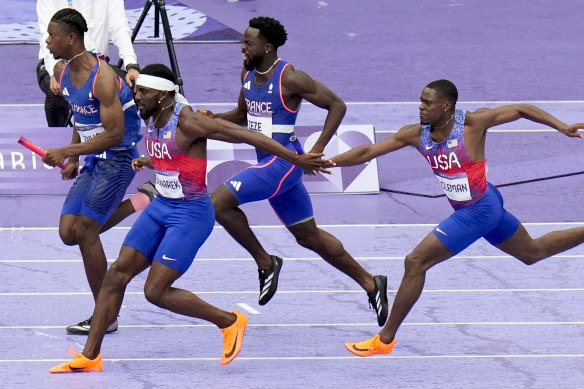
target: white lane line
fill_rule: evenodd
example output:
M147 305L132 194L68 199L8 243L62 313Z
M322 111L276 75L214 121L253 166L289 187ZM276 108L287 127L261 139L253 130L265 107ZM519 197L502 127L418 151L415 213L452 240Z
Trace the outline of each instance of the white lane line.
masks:
M241 307L244 310L251 314L258 315L261 313L246 303L237 303L237 305Z
M516 289L425 289L423 293L514 293L518 292L535 293L561 293L584 292L584 288L518 288ZM9 296L81 296L92 295L92 292L2 292L0 297ZM278 294L362 294L363 290L278 290ZM257 291L245 290L237 291L191 291L197 295L250 294L257 294ZM125 295L143 295L143 292L126 292ZM397 289L388 289L388 293L397 293Z
M416 327L439 326L443 327L446 326L584 326L584 321L557 322L552 321L520 322L440 322L436 323L430 322L408 322L401 324L404 326ZM255 324L248 324L248 327L260 327L264 328L279 327L367 327L377 327L377 322L370 322L368 323L277 323ZM196 328L217 328L214 324L146 324L142 325L120 325L119 328L154 328L179 329L183 328L187 329ZM66 325L58 326L0 326L0 330L30 329L43 330L57 330L61 331Z
M60 263L82 263L82 259L5 259L0 261L0 263L49 263L53 264ZM451 260L462 259L470 259L472 260L479 259L483 260L488 259L513 259L513 257L508 255L459 255L452 258ZM239 258L230 258L196 258L195 261L200 262L249 262L253 261L251 257ZM361 256L353 256L358 261L396 260L403 261L405 254L404 255L394 256L369 256L365 257ZM306 261L322 261L322 257L281 257L287 261L297 262ZM584 258L584 254L558 254L549 258L579 259ZM114 262L116 259L108 259L107 262Z
M549 133L553 132L557 133L558 131L554 129L489 129L488 132L491 133ZM399 131L397 130L379 130L375 129L375 134L396 133Z
M363 358L358 356L319 356L291 357L272 357L268 356L262 357L245 357L241 356L237 357L237 361L280 361L303 360L368 360L381 359L410 360L417 359L422 360L427 359L431 360L446 359L529 359L540 358L538 359L575 358L584 358L584 354L504 354L482 355L405 355L401 356L397 355L378 355L367 358ZM217 361L221 358L199 357L194 357L190 358L186 357L169 358L137 358L103 359L104 362L170 362ZM62 362L64 358L59 359L0 359L0 363L35 363Z
M324 228L369 228L373 227L378 228L393 228L416 227L435 227L437 223L397 223L393 224L377 223L375 224L319 224L319 227ZM0 227L0 232L31 231L41 231L58 230L59 227ZM522 224L526 226L575 226L584 225L584 222L527 222ZM282 225L253 225L251 229L283 229L286 227ZM128 230L132 227L113 227L112 230ZM214 226L214 229L223 229L223 226Z

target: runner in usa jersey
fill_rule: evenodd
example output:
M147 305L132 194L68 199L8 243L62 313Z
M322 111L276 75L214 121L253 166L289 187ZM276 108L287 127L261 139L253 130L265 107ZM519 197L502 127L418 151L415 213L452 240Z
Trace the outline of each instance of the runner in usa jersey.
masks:
M373 276L352 258L337 238L319 228L315 222L311 200L302 181L304 171L262 149L257 150L258 164L244 169L229 179L212 194L218 222L225 227L226 231L252 255L258 267L259 275L259 305L266 305L276 292L279 274L283 261L280 257L268 253L255 236L239 206L246 203L267 200L279 219L293 235L298 243L320 255L323 259L356 281L368 295L369 305L374 308L379 326L383 325L387 316L386 277L382 275ZM327 87L278 57L277 50L287 39L287 33L279 21L269 17L258 17L250 19L241 48L243 55L242 84L236 109L214 116L240 124L246 123L250 130L262 133L292 150L297 150L291 140L297 115L303 98L328 112L318 139L309 151L321 154L345 116L346 106L342 99ZM304 151L298 146L299 154Z
M471 205L480 199L487 189L486 172L486 160L474 162L467 152L464 137L464 130L465 112L457 109L454 114L454 124L450 135L440 143L433 142L431 134L431 125L423 124L421 130L419 150L426 159L434 172L436 178L442 187L452 206L456 209Z
M138 170L147 167L156 169L157 181L156 185L160 193L146 208L135 222L125 239L118 258L108 270L92 319L91 331L82 353L74 353L75 359L53 367L49 372L56 373L102 371L101 347L107 326L117 315L128 283L139 273L150 267L144 288L145 297L153 304L179 314L206 320L216 325L222 331L224 344L220 363L224 365L232 361L240 352L248 318L239 311L228 312L205 302L189 291L174 287L173 283L189 269L200 247L210 234L215 222L215 212L205 186L206 138L236 143L244 142L298 164L303 168L320 171L331 162L321 160L319 155L298 155L262 134L220 119L213 119L202 113L194 112L178 92L173 72L162 63L145 66L136 82L136 101L141 117L147 121L148 131L146 138L148 155L134 159L131 165Z
M503 207L503 199L496 187L486 181L485 142L487 128L523 118L549 126L568 136L582 138L577 129L584 129L584 123L567 125L548 113L532 105L520 104L501 106L493 109L482 108L472 113L464 113L454 108L459 94L454 84L447 80L437 80L429 84L423 89L420 99L420 123L403 126L394 136L372 145L356 147L332 159L339 166L356 165L407 146L413 146L423 154L455 210L453 214L437 226L405 259L405 271L391 310L391 314L382 330L373 338L357 343L349 342L344 345L351 352L360 356L391 353L396 343L395 334L423 291L427 271L432 267L456 255L482 236L495 247L529 265L574 247L584 242L584 227L551 232L536 239L531 238L522 224Z
M184 104L176 102L170 120L160 129L155 128L153 123L148 123L147 132L145 136L146 148L156 172L156 188L161 196L176 199L180 198L195 199L208 194L205 181L206 175L207 160L190 156L182 153L177 145L175 140L178 120L180 112Z

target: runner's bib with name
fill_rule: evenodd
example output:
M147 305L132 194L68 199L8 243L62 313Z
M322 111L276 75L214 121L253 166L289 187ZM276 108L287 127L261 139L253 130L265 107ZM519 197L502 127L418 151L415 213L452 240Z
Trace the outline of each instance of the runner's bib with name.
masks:
M160 195L169 198L177 199L185 197L182 186L179 180L179 172L173 171L168 171L156 169L156 181L155 186Z
M272 114L268 112L267 113L255 114L248 112L247 115L247 119L248 129L253 131L257 131L271 138L272 138Z
M438 171L434 171L436 178L441 185L446 195L450 200L459 201L467 201L472 199L468 178L466 173L460 173L452 175L449 175Z
M81 143L86 142L94 138L99 134L105 131L105 129L101 126L96 126L90 125L88 126L76 126L76 130L80 137L80 139Z

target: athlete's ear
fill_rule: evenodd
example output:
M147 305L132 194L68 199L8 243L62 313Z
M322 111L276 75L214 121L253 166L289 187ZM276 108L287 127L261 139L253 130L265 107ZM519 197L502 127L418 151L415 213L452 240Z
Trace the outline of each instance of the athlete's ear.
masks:
M265 52L267 54L274 49L273 45L270 43L266 42L265 46L264 44Z
M160 93L158 97L157 103L160 104L161 104L164 99L166 98L167 92L165 91L160 91Z

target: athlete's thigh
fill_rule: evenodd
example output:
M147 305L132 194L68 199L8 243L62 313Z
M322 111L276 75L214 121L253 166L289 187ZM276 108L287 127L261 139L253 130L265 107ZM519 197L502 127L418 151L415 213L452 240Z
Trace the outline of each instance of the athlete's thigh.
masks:
M163 237L154 255L153 260L183 273L190 267L199 249L212 232L215 220L215 215L213 206L208 196L202 198L188 204L182 205L178 204L181 200L172 200L171 204L175 208L173 212L169 214L166 220L166 229Z
M131 150L127 150L122 152L117 152L112 155L111 159L98 159L93 170L90 187L81 210L82 213L104 224L117 207L122 200L129 185L133 179L136 173L131 166L132 158L137 156L137 152Z
M492 244L502 251L512 256L517 258L522 257L525 253L530 251L530 247L533 243L533 239L522 224L519 224L513 233L506 239L497 244L490 241L491 245Z
M302 226L306 224L305 228L307 228L311 225L304 222L313 219L314 214L311 200L304 184L300 179L297 183L286 191L271 198L269 201L276 214L285 226L290 227L302 224Z
M237 198L227 186L228 185L224 184L218 187L210 196L215 209L217 211L228 209L236 207L240 204Z
M122 245L119 256L107 272L114 272L121 274L130 279L134 277L150 266L150 262L141 252L130 246Z
M431 232L419 243L409 255L409 259L417 262L417 265L421 266L426 270L439 263L451 258L454 254L435 234Z
M144 209L126 236L123 243L124 245L132 248L139 252L151 263L158 248L165 234L164 216L166 212L166 206L158 196Z
M286 191L300 179L303 173L300 168L298 168L286 161L276 157L270 159L262 160L262 163L246 168L225 182L226 187L230 190L237 199L240 204L257 201L264 200Z
M183 272L167 266L159 262L153 261L151 266L144 286L144 290L146 290L155 295L157 295L172 285L174 281L184 274Z
M449 217L439 224L432 232L454 255L459 253L490 231L493 227L493 222L489 223L489 219L487 216L486 220L481 220L480 215L477 215L468 208L464 208L456 211Z
M496 191L490 190L476 203L470 206L458 209L449 217L441 223L433 230L433 234L454 254L457 254L474 242L480 238L486 235L495 228L501 221L504 211L501 198L497 195Z
M517 218L507 210L503 209L503 214L499 223L495 228L485 235L485 239L494 246L498 247L502 244L507 242L510 238L515 237L509 244L502 246L511 248L516 244L521 245L530 244L531 239ZM520 232L517 235L516 232Z
M92 167L83 167L70 188L62 208L61 215L79 215L85 198L91 187Z

